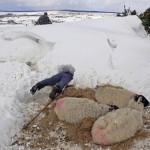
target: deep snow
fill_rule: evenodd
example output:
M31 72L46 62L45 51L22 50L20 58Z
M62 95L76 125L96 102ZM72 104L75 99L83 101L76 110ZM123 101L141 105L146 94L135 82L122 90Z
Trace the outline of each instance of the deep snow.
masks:
M1 137L0 145L1 149L7 148L7 147L11 142L11 138L22 126L25 119L23 115L23 111L26 105L27 104L37 100L37 96L40 102L39 94L32 96L29 92L30 89L36 82L51 76L57 72L57 67L62 64L72 64L76 70L73 81L71 83L78 87L89 87L94 88L96 85L109 84L122 87L138 94L143 94L148 99L150 99L149 90L150 92L150 43L145 31L140 21L137 16L130 16L126 17L93 19L86 19L78 22L54 23L51 25L36 26L10 25L6 25L0 26L0 66L1 70L0 75L0 125L0 139ZM46 95L48 99L48 95L50 88L46 88L39 92L41 98Z

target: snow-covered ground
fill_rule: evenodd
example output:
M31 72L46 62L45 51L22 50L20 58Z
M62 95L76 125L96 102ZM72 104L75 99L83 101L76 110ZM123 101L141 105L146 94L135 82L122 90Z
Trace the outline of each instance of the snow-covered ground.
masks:
M62 11L47 11L48 15L52 21L53 22L57 23L66 22L79 21L85 19L101 18L108 17L112 17L116 16L116 13L102 13L94 12L96 13L88 12L80 12ZM5 24L17 24L30 25L40 17L45 12L0 12L0 25Z
M78 87L83 87L81 88L89 87L94 88L96 85L109 84L122 87L136 93L144 95L147 99L150 99L150 71L150 42L140 20L137 16L119 17L112 17L100 18L103 17L97 14L94 15L84 14L78 18L78 14L71 13L72 17L61 14L63 19L61 20L63 23L54 23L51 25L47 25L35 26L31 25L32 20L36 20L38 16L28 20L26 17L24 23L15 25L0 25L0 92L0 138L1 138L0 145L0 149L7 149L11 143L11 138L20 130L23 125L24 117L23 110L25 109L26 105L34 101L36 102L44 99L43 96L47 100L50 88L45 88L33 97L30 93L30 89L36 82L51 76L57 72L57 67L62 64L71 64L76 68L74 79L71 83ZM53 20L57 20L56 14L49 17ZM8 19L13 19L17 23L17 18L11 18ZM1 18L4 22L6 18ZM92 20L90 16L94 16Z

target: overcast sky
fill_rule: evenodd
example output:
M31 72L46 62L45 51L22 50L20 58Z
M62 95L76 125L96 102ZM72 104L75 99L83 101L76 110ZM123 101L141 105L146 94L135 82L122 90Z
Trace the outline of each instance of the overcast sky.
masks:
M121 12L123 11L123 7L125 4L127 8L130 7L132 11L133 10L135 9L138 12L142 12L146 10L146 9L150 7L150 0L0 0L0 10L13 10L17 11L24 10L24 11L29 10L60 10L64 9L83 10L102 11L108 11Z

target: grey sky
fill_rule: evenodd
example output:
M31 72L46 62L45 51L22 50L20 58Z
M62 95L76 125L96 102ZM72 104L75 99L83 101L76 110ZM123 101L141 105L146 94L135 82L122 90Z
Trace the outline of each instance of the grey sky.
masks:
M60 10L64 9L83 10L104 11L110 11L121 12L123 11L123 7L125 4L127 8L130 7L132 11L133 9L137 10L138 12L142 12L146 10L146 9L150 7L150 0L0 0L0 10L16 10L14 11L27 10Z

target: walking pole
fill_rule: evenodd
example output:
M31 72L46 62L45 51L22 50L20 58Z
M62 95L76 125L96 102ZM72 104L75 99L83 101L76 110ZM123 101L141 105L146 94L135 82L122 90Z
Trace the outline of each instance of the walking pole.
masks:
M26 129L27 129L27 128L31 123L32 122L40 115L40 113L44 111L49 105L52 101L51 100L49 101L48 102L42 110L35 116L26 124L23 126L22 131ZM53 101L57 100L56 99L60 94L61 93L57 94L54 100Z
M22 131L26 129L27 129L28 126L39 116L41 112L42 112L48 107L51 102L52 101L48 101L48 102L42 110L35 116L27 123L23 126Z
M42 112L48 107L51 102L52 101L48 101L48 102L42 110L35 116L27 123L24 125L21 131L25 130L25 128L26 130L28 126L39 116L41 112ZM14 141L11 145L12 146L16 144L17 142L18 144L18 140Z

